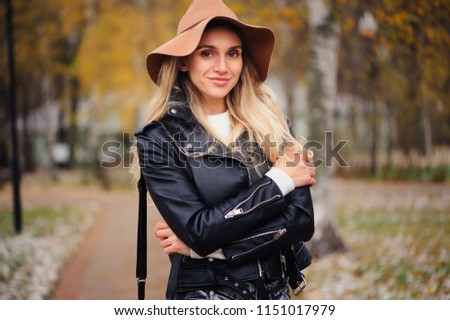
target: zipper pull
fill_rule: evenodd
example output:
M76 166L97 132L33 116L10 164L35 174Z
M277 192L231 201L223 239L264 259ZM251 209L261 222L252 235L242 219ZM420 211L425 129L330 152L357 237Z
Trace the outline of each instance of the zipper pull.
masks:
M285 228L281 229L280 228L276 234L275 233L274 240L277 240L285 234L287 233L287 229Z
M259 274L260 278L263 279L264 277L264 272L259 260L258 258L257 261L257 262Z
M282 278L285 278L285 273L287 270L286 257L282 254L280 253L281 270L282 272Z
M225 215L225 219L229 219L234 217L235 216L243 213L243 209L241 208L237 208L239 209L235 209L229 212Z

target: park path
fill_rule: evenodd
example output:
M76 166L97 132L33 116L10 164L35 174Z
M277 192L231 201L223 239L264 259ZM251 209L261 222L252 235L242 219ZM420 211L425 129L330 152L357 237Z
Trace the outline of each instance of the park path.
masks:
M87 186L61 183L56 184L28 179L22 184L21 193L23 210L40 207L71 207L88 212L95 211L95 221L78 247L71 255L61 270L61 275L51 299L66 300L122 300L137 299L137 287L135 275L138 193L131 189L115 189L106 191L94 186ZM146 289L146 299L164 299L166 283L169 269L169 259L163 254L158 241L150 232L148 245L148 275ZM150 231L152 229L160 215L149 200L148 223ZM11 207L10 191L3 190L0 195L0 206Z
M137 286L135 278L136 248L137 213L137 192L122 190L120 191L96 192L96 197L92 194L81 194L97 202L98 216L94 225L87 235L84 241L72 258L68 261L54 292L53 299L120 300L137 299ZM148 281L146 287L146 299L164 299L164 293L169 267L168 259L162 252L156 239L149 236L148 273ZM149 231L156 222L159 216L154 206L149 204L148 221Z

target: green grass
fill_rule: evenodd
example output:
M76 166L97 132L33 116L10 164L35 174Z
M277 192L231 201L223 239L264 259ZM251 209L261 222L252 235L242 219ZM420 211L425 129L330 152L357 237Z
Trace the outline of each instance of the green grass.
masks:
M361 166L353 165L348 168L337 168L336 170L337 176L344 178L373 179L383 181L398 181L421 182L427 182L444 183L450 181L450 165L446 164L445 165L425 166L395 166L391 165L378 168L375 178L372 174L370 170L367 166Z
M412 167L408 167L404 168L400 167L387 166L381 169L379 173L379 178L387 180L419 181L441 182L450 181L450 166L446 165L438 165L440 166Z
M52 208L36 208L38 209L33 209L22 212L22 226L23 230L30 230L34 236L41 236L52 232L55 226L61 220L68 220L71 213L66 209L57 210ZM10 211L0 210L0 239L7 237L13 236L15 233L13 225L13 213Z

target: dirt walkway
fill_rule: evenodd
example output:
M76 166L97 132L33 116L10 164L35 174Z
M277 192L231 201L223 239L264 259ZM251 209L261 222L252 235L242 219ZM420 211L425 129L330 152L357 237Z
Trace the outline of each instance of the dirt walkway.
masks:
M97 212L96 219L84 240L62 270L61 278L57 284L52 299L91 299L95 300L112 299L137 299L137 287L135 277L137 214L137 193L132 190L124 190L104 191L94 187L70 187L54 185L24 185L22 187L22 203L24 209L40 207L73 207ZM168 275L169 263L159 246L159 242L150 233L148 245L148 281L146 287L146 299L164 299L166 280ZM154 207L150 204L148 218L149 229L153 227L159 216ZM1 192L0 206L10 206L9 192Z
M97 199L99 206L99 215L95 224L82 245L67 265L62 275L54 294L53 299L137 299L137 287L135 279L137 208L137 194L133 192L104 192ZM159 242L149 237L148 273L147 294L146 299L163 299L169 265L167 257L160 251ZM149 228L154 225L159 215L153 206L149 206Z

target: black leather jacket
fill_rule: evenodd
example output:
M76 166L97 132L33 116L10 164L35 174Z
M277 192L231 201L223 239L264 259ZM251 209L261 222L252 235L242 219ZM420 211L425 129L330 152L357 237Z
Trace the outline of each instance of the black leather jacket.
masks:
M227 261L214 261L218 269L241 281L256 279L262 275L274 279L284 276L282 251L286 248L295 247L298 251L301 246L312 237L314 230L314 222L312 200L308 186L297 188L284 197L277 185L269 178L263 175L271 166L266 162L256 168L249 165L248 158L240 153L233 152L223 144L214 140L198 123L187 104L185 96L180 90L172 94L167 113L163 119L149 123L136 131L138 152L143 175L152 199L163 217L170 227L184 243L197 253L204 256L222 248ZM186 277L179 277L179 281L194 286L201 277L196 277L212 259L194 259L183 257L180 273ZM247 143L243 134L237 144L245 154L262 157L262 153L258 148Z

